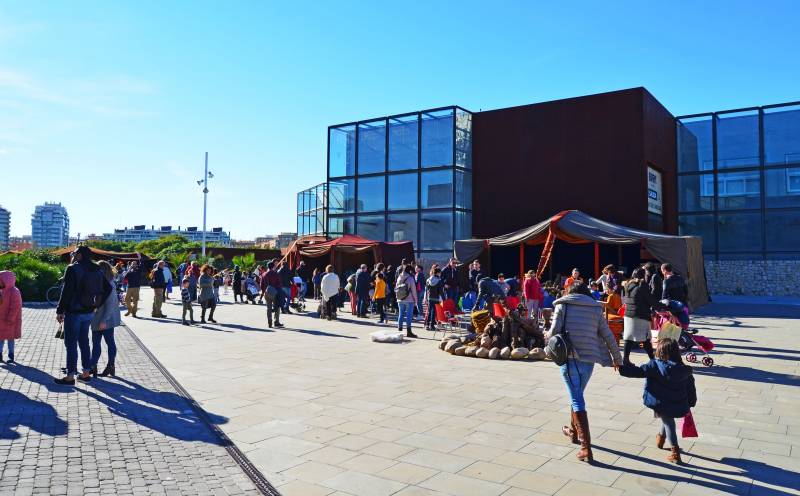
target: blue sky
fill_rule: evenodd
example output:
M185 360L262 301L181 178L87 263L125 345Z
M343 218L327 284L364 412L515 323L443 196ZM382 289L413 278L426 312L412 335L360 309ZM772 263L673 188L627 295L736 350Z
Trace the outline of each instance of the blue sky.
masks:
M33 206L46 201L61 201L70 211L73 235L108 232L115 227L143 224L201 225L203 197L194 181L202 175L203 155L208 150L214 177L209 198L209 226L222 226L239 240L295 228L295 192L324 180L327 125L451 104L477 111L645 85L675 115L800 100L799 1L613 2L476 2L468 1L334 2L0 2L0 204L12 211L12 235L29 234Z

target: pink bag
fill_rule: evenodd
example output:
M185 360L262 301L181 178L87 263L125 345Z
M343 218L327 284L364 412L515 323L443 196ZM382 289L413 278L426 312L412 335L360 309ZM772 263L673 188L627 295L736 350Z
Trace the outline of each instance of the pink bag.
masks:
M694 437L698 437L698 433L696 427L691 411L689 411L683 419L681 429L681 436L684 438Z

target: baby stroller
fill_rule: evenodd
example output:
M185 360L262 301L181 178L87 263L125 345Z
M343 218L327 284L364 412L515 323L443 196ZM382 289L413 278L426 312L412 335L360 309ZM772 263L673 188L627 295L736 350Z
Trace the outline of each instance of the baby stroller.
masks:
M318 311L318 315L320 319L327 319L328 317L324 296L319 299ZM336 304L333 307L333 313L330 317L334 320L337 319L337 311L339 300L341 294L332 297L332 299L336 300Z
M301 311L305 311L305 302L299 299L298 296L300 288L302 282L298 283L292 283L290 290L290 302L289 304L291 308L299 312Z
M658 329L664 332L664 323L671 324L678 334L677 342L680 352L684 355L687 361L695 364L698 360L698 353L703 357L701 361L704 366L713 366L714 360L709 354L714 347L713 341L701 335L692 335L689 331L689 323L688 314L683 307L677 315L673 312L666 310L659 310L654 314L653 323L653 329Z

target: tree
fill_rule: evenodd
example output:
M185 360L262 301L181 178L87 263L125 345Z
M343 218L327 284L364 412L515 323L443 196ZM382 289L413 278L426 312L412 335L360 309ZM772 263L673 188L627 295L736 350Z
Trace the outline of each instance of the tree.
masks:
M255 253L251 252L244 255L238 256L234 256L232 260L234 264L239 266L243 271L248 272L254 268L256 264Z

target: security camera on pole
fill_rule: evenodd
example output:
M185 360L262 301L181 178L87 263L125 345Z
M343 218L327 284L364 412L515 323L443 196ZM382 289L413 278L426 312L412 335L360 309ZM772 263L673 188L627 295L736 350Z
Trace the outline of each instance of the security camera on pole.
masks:
M204 200L203 212L202 241L202 257L205 258L206 254L206 230L207 208L207 195L209 191L208 186L208 180L214 177L213 173L208 170L208 152L205 152L205 168L204 179L197 181L197 184L203 186Z

